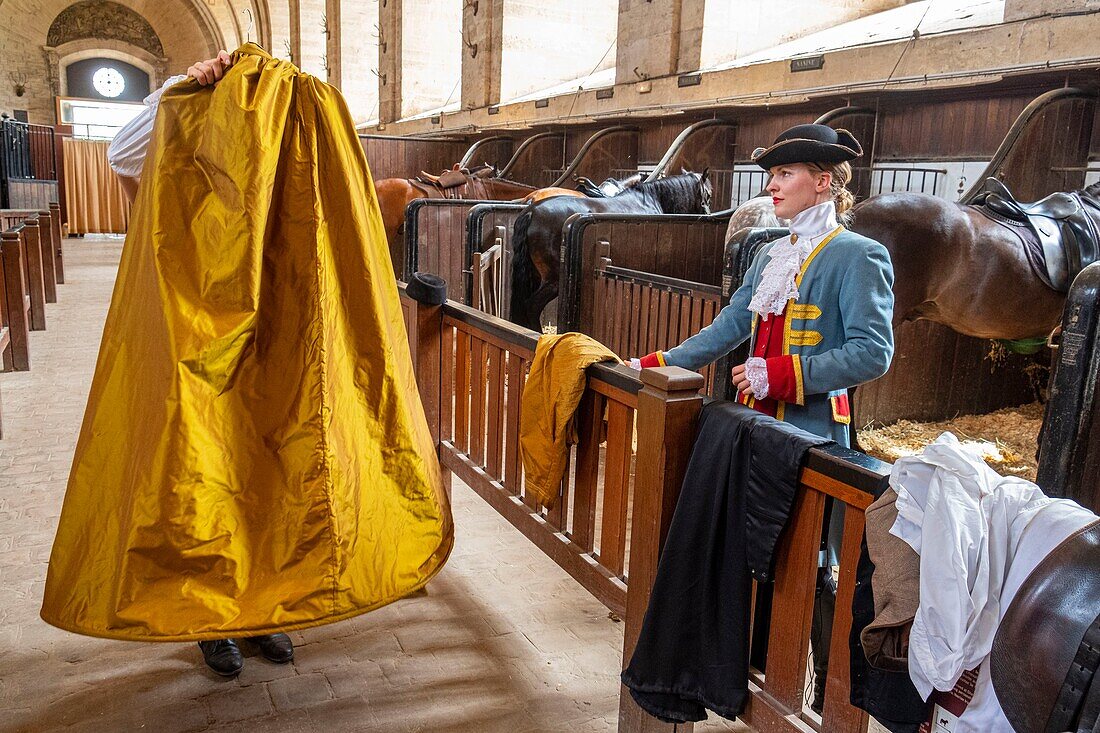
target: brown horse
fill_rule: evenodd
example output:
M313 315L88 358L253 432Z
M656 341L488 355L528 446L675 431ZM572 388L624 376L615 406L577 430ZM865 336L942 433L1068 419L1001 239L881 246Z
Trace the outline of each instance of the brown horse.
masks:
M484 168L471 171L447 171L437 178L444 178L452 174L460 174L461 180L452 185L441 185L428 176L416 179L402 178L387 178L375 182L375 188L392 256L399 257L404 250L403 240L405 211L408 204L417 198L458 198L507 201L521 198L534 191L535 187L506 179L482 175L488 170Z
M927 194L895 193L872 197L853 208L851 229L880 242L889 250L895 273L894 327L905 321L926 319L943 324L962 334L988 339L1021 340L1048 336L1060 322L1066 295L1045 285L1033 271L1019 239L1008 227L995 223L971 205L956 204ZM1100 183L1076 192L1096 228L1100 228Z

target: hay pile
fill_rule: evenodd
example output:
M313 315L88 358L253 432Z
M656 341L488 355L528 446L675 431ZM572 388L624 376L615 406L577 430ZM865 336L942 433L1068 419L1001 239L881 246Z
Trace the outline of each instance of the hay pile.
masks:
M903 420L890 426L860 430L858 437L860 445L868 454L885 461L892 462L898 458L918 453L945 431L953 432L965 445L974 445L979 447L987 464L1001 475L1021 477L1034 482L1037 468L1035 457L1038 446L1038 436L1043 416L1043 404L1036 402L1016 408L1008 408L984 415L965 415L948 421L925 423Z

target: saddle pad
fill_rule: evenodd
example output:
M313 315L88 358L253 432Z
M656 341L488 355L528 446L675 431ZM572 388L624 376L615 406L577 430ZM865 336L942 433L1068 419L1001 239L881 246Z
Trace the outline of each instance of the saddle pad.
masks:
M1016 237L1024 251L1031 269L1044 285L1058 292L1068 292L1069 283L1068 270L1068 261L1064 250L1046 247L1026 223L1011 219L988 207L974 205L975 209L989 220L1004 227Z

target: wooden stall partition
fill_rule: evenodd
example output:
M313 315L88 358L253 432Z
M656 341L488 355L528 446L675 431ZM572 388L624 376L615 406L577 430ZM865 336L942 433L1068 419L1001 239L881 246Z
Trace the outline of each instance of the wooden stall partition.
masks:
M559 174L551 171L560 171L566 167L565 152L565 133L558 131L539 132L527 138L517 147L511 158L499 172L499 177L539 186L549 186Z
M690 171L699 172L706 168L719 168L733 159L736 151L737 123L723 118L711 118L696 122L683 129L670 144L645 180L652 181L667 175L679 175L682 169ZM722 192L716 190L713 198L717 201L728 201L728 191L725 198L721 197Z
M1055 191L1070 190L1084 186L1087 163L1092 142L1093 124L1097 109L1097 92L1070 86L1043 93L1030 102L1015 119L986 169L959 200L964 203L972 201L982 189L986 178L995 177L1003 181L1020 201L1033 201Z
M472 283L470 256L467 246L466 219L471 209L482 201L470 199L415 199L406 208L405 241L405 254L402 279L406 279L405 273L421 272L435 274L447 281L449 297L463 303L470 303Z
M515 149L515 140L509 136L489 136L474 142L467 150L459 161L460 168L471 168L488 164L499 170L510 161Z
M534 498L525 487L520 449L521 394L535 351L538 334L449 300L442 308L438 353L441 359L436 380L433 366L425 366L423 343L413 346L422 398L427 406L439 405L435 418L428 406L429 422L438 418L440 464L470 487L613 612L625 614L628 528L627 517L633 471L633 431L638 382L624 367L594 366L589 369L589 385L577 420L581 439L570 460L570 467L555 500L547 507ZM605 409L610 419L601 469L602 426ZM423 321L412 313L425 307L414 303L406 309L406 324ZM438 381L439 397L431 393Z
M926 92L891 94L875 102L879 112L879 129L875 157L876 164L888 164L895 161L920 161L951 160L974 161L987 160L992 157L1016 118L1034 95L1026 92L1013 92L977 96L968 90L964 95L930 95Z
M0 209L0 231L10 229L23 223L29 217L35 214L37 210L27 209Z
M724 238L730 214L710 215L645 215L577 214L567 220L563 234L563 249L558 302L558 331L578 331L589 334L626 359L674 347L712 322L724 303L721 286L725 245ZM710 393L723 362L704 368L703 372Z
M472 283L471 298L467 304L485 312L507 320L510 312L512 255L512 237L516 220L527 206L523 204L508 202L479 203L470 210L466 221L467 250L470 254Z
M433 138L427 137L405 137L370 134L359 134L359 140L364 150L373 179L378 180L389 178L412 178L424 171L435 174L448 169L460 161L470 146L464 138L448 137Z
M567 167L550 185L556 187L575 188L575 177L586 177L598 183L613 175L613 171L620 173L636 169L638 158L639 128L632 125L618 125L598 130L588 138Z

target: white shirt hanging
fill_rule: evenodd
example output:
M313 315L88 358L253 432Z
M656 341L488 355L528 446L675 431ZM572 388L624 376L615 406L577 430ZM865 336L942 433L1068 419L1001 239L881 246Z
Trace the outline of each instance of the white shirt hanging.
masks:
M908 543L920 556L920 601L910 636L909 673L918 691L926 700L933 690L950 691L965 671L979 668L978 687L954 733L1011 731L992 690L986 662L999 624L1024 578L1053 548L1069 535L1096 520L1095 514L1068 500L1047 498L1037 485L1017 477L999 477L976 453L966 449L952 433L945 433L918 455L897 460L889 482L898 494L898 517L890 532Z
M145 108L127 124L119 130L108 147L107 156L111 168L119 175L134 178L140 178L153 129L160 98L169 87L188 78L184 75L176 75L171 77L158 89L147 96L143 101Z
M790 222L791 236L774 244L769 253L769 260L765 265L761 274L761 279L747 308L765 319L770 315L782 313L789 299L798 299L798 289L795 281L806 259L816 246L838 227L835 205L831 200L808 208L796 215Z

